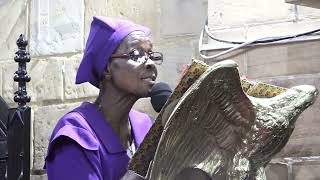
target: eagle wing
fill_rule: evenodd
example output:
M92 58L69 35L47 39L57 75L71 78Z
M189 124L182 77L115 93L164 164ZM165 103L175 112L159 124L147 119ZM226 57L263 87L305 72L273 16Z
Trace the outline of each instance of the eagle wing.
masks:
M238 70L235 62L230 60L218 63L210 67L188 90L182 97L169 117L158 145L151 171L151 179L164 179L169 180L174 178L183 168L196 167L201 168L211 175L218 174L224 171L227 161L233 158L235 152L240 148L243 143L242 138L250 129L256 117L254 107L242 89Z

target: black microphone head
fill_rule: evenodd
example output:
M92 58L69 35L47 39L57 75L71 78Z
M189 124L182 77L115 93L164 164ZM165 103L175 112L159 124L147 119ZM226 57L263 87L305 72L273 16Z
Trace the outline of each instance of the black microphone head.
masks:
M162 108L167 101L171 94L172 94L172 90L169 86L168 84L162 82L158 82L160 83L156 83L152 88L151 93L151 103L153 107L156 112L160 112Z

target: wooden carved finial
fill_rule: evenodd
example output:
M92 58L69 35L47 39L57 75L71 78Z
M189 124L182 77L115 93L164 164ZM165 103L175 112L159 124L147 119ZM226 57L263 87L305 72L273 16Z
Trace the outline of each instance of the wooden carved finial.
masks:
M15 54L17 55L13 58L18 64L18 70L15 72L14 79L15 82L18 82L18 91L15 92L14 101L18 103L19 107L21 107L25 106L27 102L30 102L31 98L27 94L26 87L26 83L30 81L31 77L27 74L26 65L27 62L30 62L30 56L26 49L27 44L28 46L28 41L24 39L26 38L21 34L18 39L16 43L18 47L18 51Z

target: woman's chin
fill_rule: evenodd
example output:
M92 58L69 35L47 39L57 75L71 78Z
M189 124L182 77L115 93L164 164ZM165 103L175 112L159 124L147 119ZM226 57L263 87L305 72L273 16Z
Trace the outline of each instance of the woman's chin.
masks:
M154 86L155 82L156 81L149 81L146 83L144 83L140 85L135 94L140 98L150 97L151 95L152 87Z
M146 89L146 92L150 93L152 89L152 88L155 84L155 81L143 81L145 82L144 85L145 83L145 88L142 89Z
M148 90L144 93L144 97L151 97L152 88L153 84L149 89L148 87Z

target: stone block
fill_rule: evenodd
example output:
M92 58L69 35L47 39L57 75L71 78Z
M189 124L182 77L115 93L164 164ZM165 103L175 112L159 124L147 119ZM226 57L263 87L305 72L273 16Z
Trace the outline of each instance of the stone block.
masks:
M298 21L291 22L271 23L262 23L258 25L248 27L246 33L246 39L252 40L261 38L272 37L289 36L293 36L299 34L301 34L318 29L320 23L319 18L315 19L305 19ZM300 37L286 40L287 41L298 40L302 40L307 38L307 36L302 36L304 37Z
M182 71L186 64L190 64L193 57L199 60L202 60L209 65L212 65L218 62L221 58L230 59L236 62L238 65L240 76L247 74L247 50L242 50L236 51L225 56L221 56L218 60L214 59L202 59L199 54L198 49L198 41L199 40L195 39L188 40L190 41L192 50L188 50L189 46L186 46L187 42L183 43L183 40L181 44L176 41L170 40L174 42L168 45L161 44L161 47L163 47L164 55L168 62L168 64L163 65L164 68L160 67L160 74L164 73L166 77L177 77L174 82L173 80L170 85L174 88L176 86ZM218 54L224 50L214 50L212 51L208 51L208 53L202 53L208 56L212 56ZM174 73L173 71L169 72L169 70L173 70L169 63L175 66L179 66L177 67ZM169 81L171 79L160 76L165 79ZM176 73L177 75L172 74ZM192 54L189 53L192 52ZM166 63L166 61L163 62Z
M161 27L160 31L162 36L174 36L178 34L199 34L205 23L207 16L208 0L193 1L169 0L160 0L161 12L161 16L160 21Z
M320 51L317 51L320 47L319 41L308 41L297 43L290 43L278 45L258 47L248 50L247 58L248 68L248 76L253 79L258 78L278 76L300 74L307 74L318 73L320 68L320 61L318 60L320 56Z
M222 40L236 42L244 42L253 40L257 40L263 38L268 38L284 36L293 36L304 33L312 31L317 29L320 23L319 19L305 19L300 21L294 22L268 23L262 23L258 25L245 27L233 28L219 29L217 30L209 29L210 33L216 38ZM290 42L295 43L292 41L298 42L319 38L319 36L314 35L312 36L302 36L294 38L278 41L277 44L266 46L261 47L283 47L278 43L282 43L282 44ZM213 49L211 50L216 50L226 48L231 48L237 46L233 44L220 42L216 40L208 38L208 42L207 47ZM250 46L252 47L247 46L247 49L253 49L258 46Z
M30 180L48 180L48 178L46 174L42 175L32 175L30 176Z
M286 164L270 163L269 163L265 169L267 179L270 180L287 180L288 178L288 166Z
M209 29L210 33L216 38L222 40L229 41L242 42L246 41L248 32L248 28L240 27L238 28L231 28L215 30ZM228 46L229 47L234 45L232 44L231 44L219 42L215 40L208 37L208 45L209 43L212 47L217 49L224 46ZM219 44L223 44L221 45L219 47Z
M308 32L317 29L320 23L319 19L305 19L300 21L294 22L268 23L262 23L258 25L245 27L234 28L218 29L219 30L210 29L210 32L215 38L228 41L244 42L249 41L256 39L276 37L285 36L292 36ZM303 36L295 38L279 41L278 44L259 46L247 46L248 52L254 56L257 54L261 54L262 58L258 60L253 59L249 59L249 67L255 63L264 62L263 59L266 59L266 62L275 61L285 61L281 58L287 59L288 50L292 54L296 50L290 51L290 49L299 48L299 46L309 46L309 42L313 48L319 48L316 43L312 44L310 39L315 39L320 37L315 35L313 36ZM237 46L233 44L220 42L212 39L208 38L208 44L204 44L204 48L210 49L213 51L215 50L231 48ZM313 51L308 54L317 53ZM302 55L306 55L305 51ZM302 58L299 55L298 58ZM268 59L271 57L273 59ZM265 56L268 58L263 57Z
M136 1L128 0L108 0L107 3L107 15L124 19L127 19L135 22L135 23L143 25L150 28L152 31L152 35L154 39L158 39L159 35L158 34L160 26L159 25L159 19L160 9L158 0L147 0L149 1L141 0L134 0Z
M192 40L191 42L191 46L193 50L192 53L191 57L195 59L200 60L202 59L199 52L199 40Z
M34 134L34 152L33 169L37 170L38 169L42 169L44 164L44 159L47 152L48 141L51 135L53 129L59 119L67 112L79 105L79 103L74 103L72 104L54 105L38 107L33 107L34 111L34 120L33 124L35 133Z
M310 7L304 6L297 6L297 8L298 16L299 20L312 19L319 19L320 15L320 11L319 6L320 8L320 3L316 0L306 0L311 4L305 4L310 6L314 5L314 7L319 7L317 8Z
M93 16L97 15L104 16L102 15L107 15L107 10L108 8L107 3L108 5L107 0L93 0L95 1L89 0L84 0L85 6L85 10L84 27L84 40L87 40L87 38L89 34L90 27L93 17Z
M20 34L27 34L27 14L29 1L27 0L19 0L11 1L5 0L0 2L0 21L2 25L0 29L0 60L6 60L10 58L13 59L15 51L17 50L16 40L17 40Z
M270 22L274 22L285 21L291 20L294 16L294 6L290 4L286 4L284 1L272 0L266 1L244 0L240 1L226 0L212 0L208 2L208 21L210 29L219 29L237 27L244 27L252 25Z
M63 60L64 64L64 83L65 83L64 87L64 91L65 99L74 99L88 97L95 97L98 95L99 91L97 88L92 85L88 83L80 84L76 85L75 83L75 79L78 67L82 58L82 55L77 55L67 58L60 58L58 59Z
M240 76L245 75L247 75L247 50L243 49L239 50L237 50L233 52L217 58L218 59L208 59L203 61L207 63L207 64L212 65L218 62L219 61L229 59L234 61L237 63L240 75ZM213 51L209 51L208 56L212 56L222 52L225 50L215 50Z
M83 47L84 11L83 0L71 0L67 1L59 0L33 0L32 2L30 22L30 45L31 55L35 56L50 55L77 52L82 51Z
M32 59L30 63L27 63L27 72L31 77L31 81L27 85L27 91L29 96L31 96L31 102L47 101L52 100L62 100L63 96L63 87L62 68L63 62L58 60L60 58L49 58L42 60ZM14 92L17 90L17 83L13 81L14 72L18 70L18 64L12 60L13 61L8 61L4 64L2 69L3 79L3 97L8 103L12 103L13 101Z
M300 115L295 124L295 128L288 142L282 151L277 154L277 157L288 157L311 156L316 156L320 155L320 138L319 129L320 123L319 119L320 109L319 110L320 104L320 98L318 97L312 106L307 109ZM320 74L319 74L295 75L260 79L258 80L264 82L272 84L283 87L287 87L287 88L299 85L311 85L315 86L320 91Z
M318 29L320 23L319 19L305 19L300 21L294 22L268 23L262 23L258 25L245 27L232 28L220 29L216 30L212 29L209 29L210 33L216 38L223 40L230 41L243 42L256 39L276 37L285 36L292 36L304 33ZM225 46L231 47L235 45L224 43L219 42L215 40L211 40L209 37L209 42L212 46L217 48ZM306 35L301 37L284 40L287 42L296 40L299 41L307 39ZM318 36L314 36L313 38L320 37ZM220 43L223 45L218 44Z
M320 166L320 161L309 162L307 161L305 162L304 162L293 164L293 179L296 180L316 180L320 179L320 170L319 172Z
M151 98L142 98L140 99L134 104L133 109L137 110L141 112L143 112L149 115L155 119L157 117L158 113L154 111L154 110L151 104L150 99Z
M187 64L191 64L192 62L193 47L192 42L198 37L187 37L189 36L183 37L184 36L181 37L164 39L158 44L154 44L154 50L162 52L164 55L164 60L162 65L161 66L157 66L158 70L158 81L162 81L168 83L172 89L175 87L179 81L180 76L183 69Z

